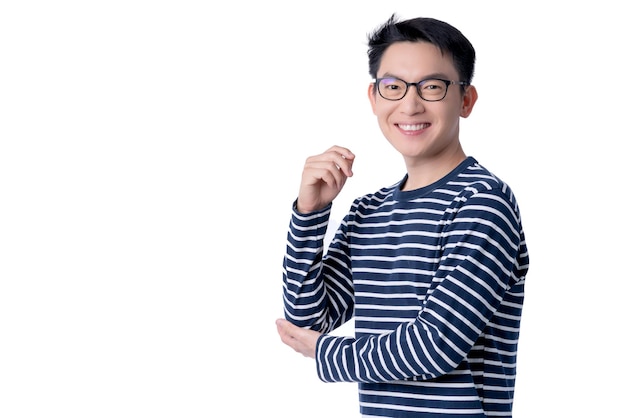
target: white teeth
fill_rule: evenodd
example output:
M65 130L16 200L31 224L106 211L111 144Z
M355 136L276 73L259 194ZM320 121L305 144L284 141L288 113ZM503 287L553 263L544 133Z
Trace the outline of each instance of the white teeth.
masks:
M410 131L415 131L423 129L428 125L425 123L421 123L423 124L415 124L411 125L405 124L401 124L397 125L403 130Z

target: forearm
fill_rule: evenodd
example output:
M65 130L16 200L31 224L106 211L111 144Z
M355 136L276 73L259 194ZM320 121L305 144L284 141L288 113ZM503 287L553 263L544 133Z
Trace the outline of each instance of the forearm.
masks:
M376 336L362 336L358 338L338 337L327 335L321 335L316 348L316 359L319 379L326 382L387 382L410 379L428 380L448 373L456 368L465 356L457 355L448 356L442 349L441 342L431 340L432 330L419 329L420 325L413 323L403 323L394 331L387 334Z
M511 315L505 329L490 325L492 316L501 309L502 300L522 276L513 274L520 250L525 252L515 226L508 229L502 228L502 208L493 215L482 213L480 219L488 220L478 225L470 225L469 221L477 218L474 214L475 209L469 209L449 227L442 245L444 249L423 304L415 305L415 317L402 317L399 310L388 309L393 305L388 296L386 284L406 279L405 275L396 279L392 274L378 285L361 265L356 269L363 274L355 277L357 295L367 293L367 306L361 301L355 323L357 339L346 339L324 335L320 339L316 353L320 378L325 381L383 382L407 379L430 379L453 372L467 357L482 333L492 332L495 346L501 345L498 339L516 340L515 332L519 327L518 315ZM514 220L507 220L508 225L515 225ZM467 230L475 231L468 235Z
M323 259L324 239L330 214L330 205L321 211L304 215L298 213L294 210L290 225L286 252L283 262L283 290L285 313L286 318L295 325L323 332L329 331L339 314L338 306L346 304L337 300L347 296L338 296L333 282L332 275L325 271Z

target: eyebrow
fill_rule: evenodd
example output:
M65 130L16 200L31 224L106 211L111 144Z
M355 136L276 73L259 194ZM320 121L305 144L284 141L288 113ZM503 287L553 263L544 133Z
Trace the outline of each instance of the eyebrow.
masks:
M448 75L441 73L432 73L427 75L417 82L422 81L424 81L423 80L435 78L449 80L447 79L453 80ZM384 79L385 78L392 78L401 80L406 82L406 80L391 73L384 73L380 78Z

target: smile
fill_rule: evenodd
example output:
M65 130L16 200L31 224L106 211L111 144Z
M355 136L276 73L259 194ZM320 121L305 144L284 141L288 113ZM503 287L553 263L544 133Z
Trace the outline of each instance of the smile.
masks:
M399 128L405 131L416 131L424 129L431 125L428 123L423 123L419 124L398 124Z

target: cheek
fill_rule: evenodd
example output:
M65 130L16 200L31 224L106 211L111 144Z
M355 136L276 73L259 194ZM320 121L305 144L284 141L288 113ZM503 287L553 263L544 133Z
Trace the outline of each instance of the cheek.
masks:
M458 120L461 115L462 111L462 109L461 105L457 106L456 105L454 106L450 106L446 108L442 114L443 114L446 119L450 124L454 124L454 121Z
M379 99L371 102L373 114L380 120L387 118L391 114L393 113L394 109L394 103L384 100Z
M376 95L373 84L372 86L371 84L368 89L368 99L370 103L371 107L373 113L376 114Z

